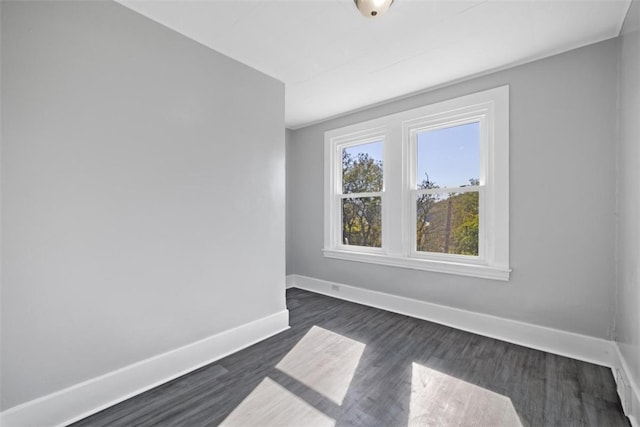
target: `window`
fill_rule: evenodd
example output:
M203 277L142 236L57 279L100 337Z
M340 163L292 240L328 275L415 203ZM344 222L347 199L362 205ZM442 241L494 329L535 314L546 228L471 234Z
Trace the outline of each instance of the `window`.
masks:
M415 207L415 216L410 223L415 226L413 233L416 237L415 256L424 253L439 253L472 256L479 256L479 206L481 186L479 178L480 174L480 122L474 120L470 122L449 124L414 132L411 137L411 151L415 155L416 171L415 180L411 185Z
M508 87L505 86L326 132L325 137L325 257L502 280L509 279L508 152Z
M346 246L374 247L381 248L382 214L381 210L383 190L383 162L382 155L383 141L374 141L342 146L340 156L342 160L341 189L341 210L342 244Z

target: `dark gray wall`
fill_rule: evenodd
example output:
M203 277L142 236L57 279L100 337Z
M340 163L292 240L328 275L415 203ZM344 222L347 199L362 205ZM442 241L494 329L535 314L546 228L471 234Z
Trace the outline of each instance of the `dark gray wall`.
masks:
M616 318L616 340L630 370L629 375L633 376L635 384L640 384L640 224L638 220L640 216L640 134L640 1L634 0L624 23L620 41L619 120L619 169L618 192L619 201L618 254L618 280ZM636 408L636 418L640 413L640 408Z
M113 2L1 2L2 99L2 381L2 409L10 407L284 309L285 212L284 89L283 84L196 43Z
M552 57L425 93L295 131L288 147L291 151L289 209L290 231L287 272L298 274L345 284L601 338L611 338L614 292L615 155L616 119L617 41L614 39ZM323 258L323 131L506 84L510 84L510 241L512 277L508 283Z

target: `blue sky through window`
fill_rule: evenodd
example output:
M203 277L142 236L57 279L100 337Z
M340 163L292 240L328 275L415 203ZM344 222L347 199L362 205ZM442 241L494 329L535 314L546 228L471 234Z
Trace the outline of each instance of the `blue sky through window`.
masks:
M379 161L383 160L383 141L370 142L372 143L361 144L350 147L344 149L345 152L351 155L353 159L357 159L359 153L365 153L369 155L369 157Z
M417 174L416 178L418 186L428 176L429 180L440 187L457 187L469 184L469 178L479 179L479 156L480 146L479 121L466 124L429 131L420 132L417 137Z
M417 137L417 174L416 178L418 186L425 178L427 172L430 181L434 182L440 187L454 187L469 185L469 178L479 179L480 153L480 122L474 122L461 125L429 131L420 132ZM383 141L376 141L371 143L361 144L345 148L345 152L351 155L353 159L357 159L359 153L365 153L375 160L383 161Z

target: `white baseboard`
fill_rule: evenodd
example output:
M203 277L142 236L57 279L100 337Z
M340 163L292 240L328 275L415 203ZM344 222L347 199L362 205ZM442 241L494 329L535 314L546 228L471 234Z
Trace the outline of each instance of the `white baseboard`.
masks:
M289 314L287 309L274 314L217 334L182 347L128 366L12 408L0 413L0 425L4 427L21 426L53 426L69 424L143 392L208 364L265 339L289 328Z
M616 357L616 367L612 368L618 391L625 413L629 419L633 427L640 427L640 388L631 374L627 361L623 356L617 343L615 343Z
M287 279L287 288L294 287L373 307L437 323L531 348L604 366L611 368L625 412L633 427L640 427L640 389L631 375L627 364L615 342L484 314L477 313L346 285L298 275L289 275Z
M536 325L417 300L298 275L287 276L287 286L295 287L330 296L441 324L535 349L609 367L616 367L615 344L611 341Z
M484 314L454 308L426 302L299 275L289 275L287 279L287 288L294 287L377 308L429 321L543 351L604 366L611 368L625 412L633 427L640 427L640 389L632 377L627 364L616 342Z
M287 289L295 287L295 275L288 275L287 277L286 275L286 280L285 284L286 288Z

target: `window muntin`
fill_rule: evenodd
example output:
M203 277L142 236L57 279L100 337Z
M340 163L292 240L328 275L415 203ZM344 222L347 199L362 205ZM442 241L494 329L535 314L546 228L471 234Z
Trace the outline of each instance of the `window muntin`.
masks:
M508 85L325 132L325 214L324 219L325 239L323 252L324 257L501 280L509 280L509 128ZM373 188L362 187L352 190L343 187L342 156L345 148L383 142L383 183ZM375 219L356 225L355 232L373 223L382 240L374 246L361 246L364 240L348 236L352 229L345 229L343 223L343 208L356 209L355 203L366 201L374 207ZM442 152L444 136L464 132L477 135L458 147L467 152L465 156L442 156L436 163L420 159L421 154ZM432 202L431 209L439 202L438 208L430 213L440 217L422 215L422 223L418 222L427 202ZM422 177L436 185L424 183ZM452 167L457 160L459 167Z

